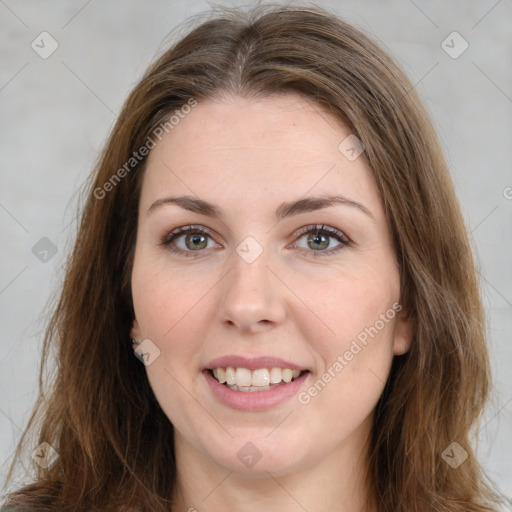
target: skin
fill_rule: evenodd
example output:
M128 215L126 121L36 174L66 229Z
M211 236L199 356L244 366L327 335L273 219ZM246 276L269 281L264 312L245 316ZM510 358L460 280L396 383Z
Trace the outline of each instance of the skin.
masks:
M308 404L299 403L296 396L266 411L239 411L222 404L215 398L200 371L214 358L232 354L254 357L267 355L280 357L312 370L300 391L306 390L348 350L355 337L400 301L399 271L379 192L364 155L351 162L337 148L350 133L329 113L301 96L292 94L254 100L231 97L200 102L149 154L141 193L132 285L135 314L131 334L136 340L150 339L161 353L146 369L149 382L162 409L174 426L178 483L173 510L219 511L308 510L363 511L367 492L363 478L374 409L384 387L394 356L407 352L412 334L405 308L396 314ZM337 193L365 205L372 217L348 205L336 205L274 221L274 211L282 202ZM180 195L192 195L216 204L224 213L222 220L189 211L170 203L146 212L157 199ZM190 224L210 229L207 248L197 250L184 234L174 242L193 256L172 253L160 240L173 230ZM352 241L347 247L328 234L329 247L323 249L308 241L308 234L296 235L300 227L321 224L338 229ZM250 235L264 248L262 254L250 265L235 250ZM262 457L253 467L245 467L236 454L248 441L256 446Z

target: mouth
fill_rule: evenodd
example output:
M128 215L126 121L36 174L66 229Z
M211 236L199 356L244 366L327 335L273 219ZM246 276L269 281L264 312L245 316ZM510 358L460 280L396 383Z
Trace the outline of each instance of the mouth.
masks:
M267 391L286 385L298 379L310 370L305 370L275 367L269 368L260 368L252 370L244 367L231 367L220 367L205 369L213 379L232 391L236 391L249 393Z
M312 369L303 364L269 355L249 358L235 354L219 357L207 363L201 371L203 375L214 400L228 407L242 411L264 411L284 404L299 392L309 382Z

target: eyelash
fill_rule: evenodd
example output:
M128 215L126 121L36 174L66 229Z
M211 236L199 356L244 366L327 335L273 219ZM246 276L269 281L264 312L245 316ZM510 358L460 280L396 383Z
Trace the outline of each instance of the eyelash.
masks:
M323 225L308 225L298 230L293 236L299 239L306 234L312 233L317 234L324 234L336 239L342 244L331 250L320 250L320 251L300 249L302 251L314 257L327 257L335 254L346 247L351 246L351 241L340 231L331 227ZM204 234L213 239L210 233L207 229L200 226L188 225L179 228L165 235L161 241L161 245L165 247L172 253L183 255L187 257L199 257L201 254L193 254L204 252L204 250L195 251L191 250L185 251L172 246L171 244L181 235L191 233Z

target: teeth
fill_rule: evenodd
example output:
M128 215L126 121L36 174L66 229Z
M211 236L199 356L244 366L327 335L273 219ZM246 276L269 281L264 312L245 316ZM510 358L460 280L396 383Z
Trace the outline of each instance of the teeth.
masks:
M213 376L222 384L226 383L229 386L235 386L242 391L248 390L252 387L256 387L262 390L270 389L271 385L275 385L283 382L288 383L300 376L301 371L296 369L294 370L290 369L272 368L271 369L263 368L252 371L246 368L239 368L227 367L226 369L220 368L213 369Z
M261 369L253 370L252 374L252 378L251 385L254 386L268 386L270 382L270 380L269 371L265 368Z
M213 373L216 379L222 384L226 382L226 372L224 369L220 368L217 368L213 370Z
M282 370L283 380L287 383L291 382L293 374L293 371L290 369L284 369Z
M272 368L270 372L270 383L275 384L280 383L282 379L282 372L280 368Z
M235 372L234 368L230 367L227 367L225 373L226 382L228 385L232 385L236 384L236 379Z
M247 387L251 386L252 380L251 371L245 368L237 368L236 371L236 385L239 386L243 386Z

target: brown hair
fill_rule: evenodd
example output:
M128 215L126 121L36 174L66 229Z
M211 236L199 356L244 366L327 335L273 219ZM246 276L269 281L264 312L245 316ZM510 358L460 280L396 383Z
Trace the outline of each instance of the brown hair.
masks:
M493 510L498 498L486 480L472 450L469 436L483 409L490 385L483 310L470 243L449 173L434 128L412 84L390 57L365 34L320 8L264 7L246 13L231 9L202 23L157 59L127 99L93 175L74 248L68 263L64 285L45 337L40 372L40 396L27 427L39 436L31 447L47 441L59 454L47 470L32 462L37 480L9 495L8 506L19 510L58 511L115 510L168 511L176 475L173 447L173 427L155 399L142 364L133 355L128 335L134 317L130 286L140 189L146 158L127 170L126 162L173 113L189 101L229 94L251 98L296 92L328 108L365 144L365 153L383 199L400 269L401 301L415 320L416 332L409 352L394 359L387 385L378 405L369 449L368 482L371 497L380 512L444 511L457 512ZM469 455L456 470L443 460L442 452L456 441ZM42 392L44 369L51 347L56 349L57 365L54 376L46 378L50 391ZM25 442L25 433L19 442L8 478Z

